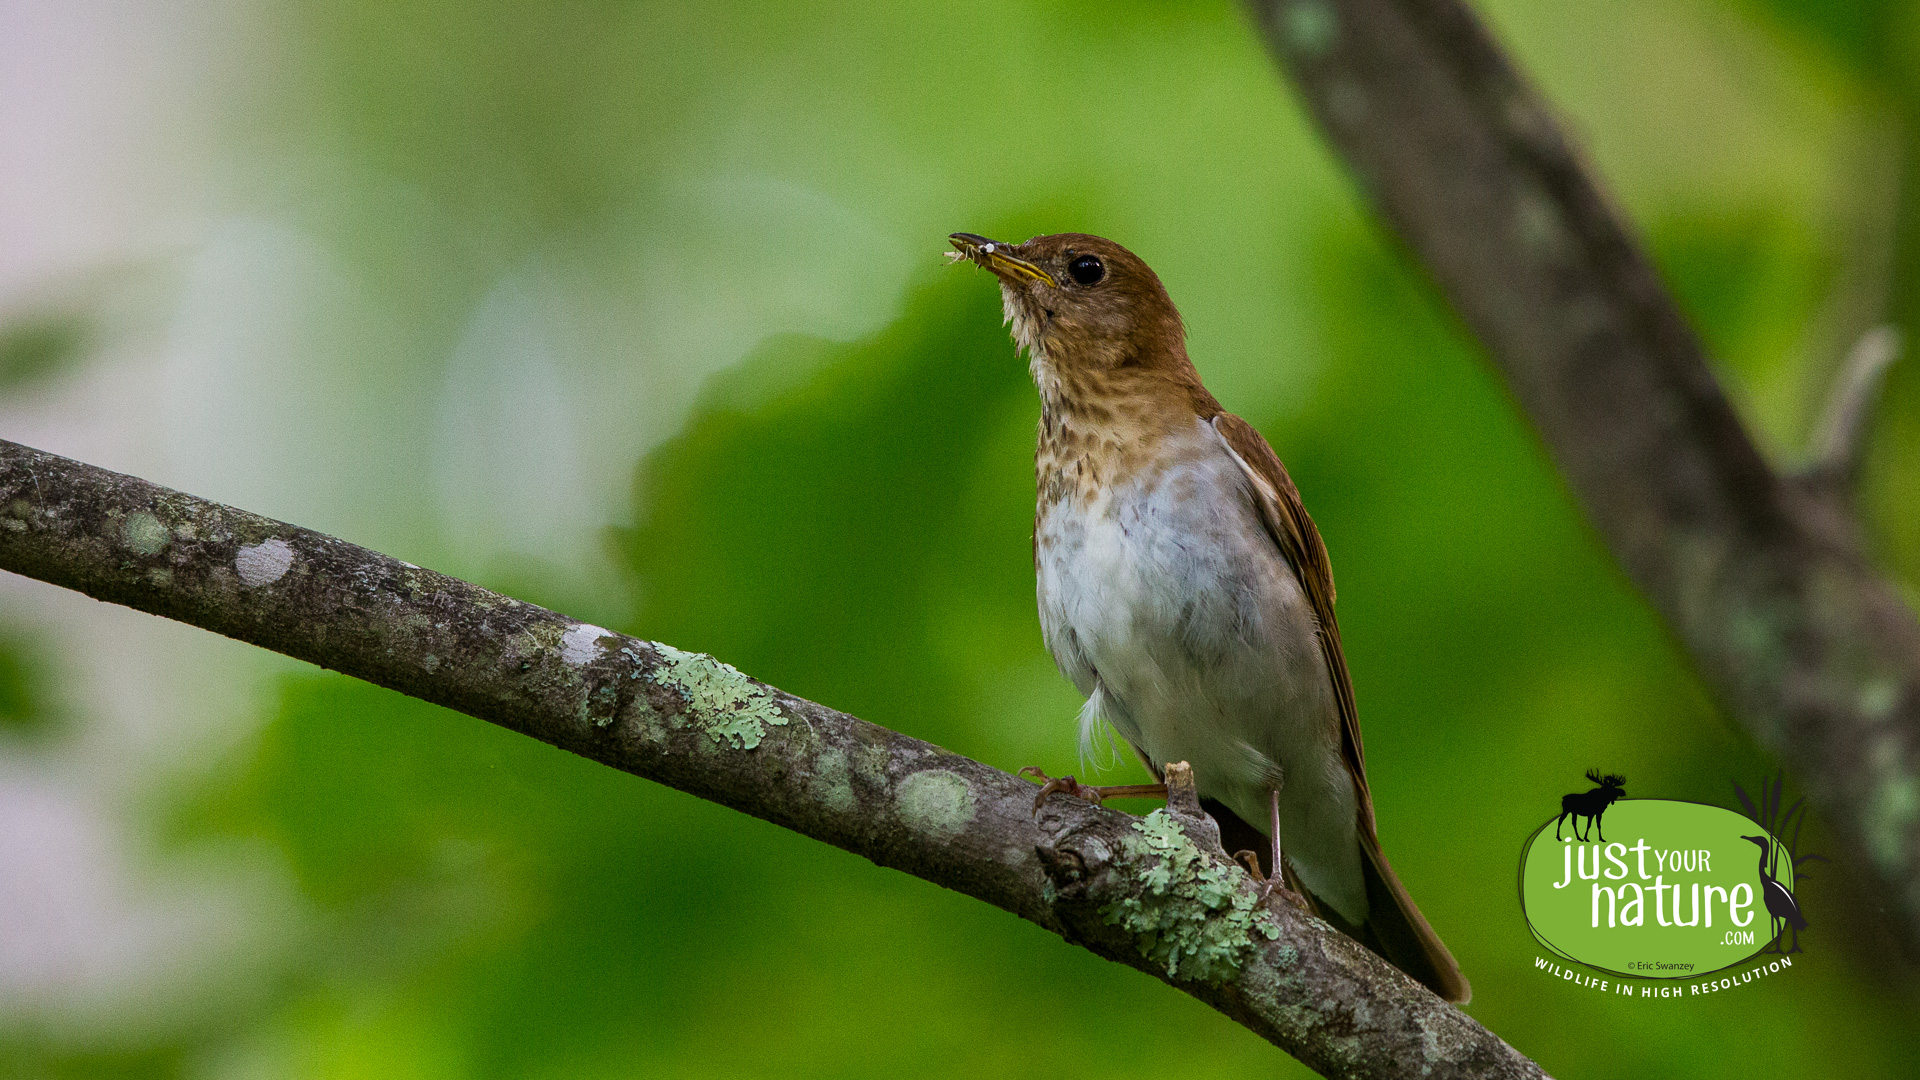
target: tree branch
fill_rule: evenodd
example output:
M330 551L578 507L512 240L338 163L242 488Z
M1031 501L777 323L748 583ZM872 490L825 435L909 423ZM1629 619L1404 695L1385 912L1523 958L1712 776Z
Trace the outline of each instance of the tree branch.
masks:
M1896 914L1897 932L1920 954L1920 625L1893 587L1868 566L1844 502L1774 472L1754 445L1708 367L1704 351L1626 226L1586 170L1539 95L1524 81L1474 14L1458 0L1250 0L1258 24L1321 127L1379 209L1487 349L1608 546L1680 638L1712 693L1802 781L1855 864Z
M1900 330L1888 324L1869 329L1853 346L1846 357L1812 443L1813 460L1807 474L1810 479L1850 491L1857 477L1871 420L1887 370L1899 359L1903 345Z
M1539 1077L1540 1069L1467 1016L1327 925L1284 904L1261 908L1251 878L1227 858L1186 773L1165 811L1140 819L1058 795L1033 812L1034 785L991 767L761 684L713 658L619 635L327 536L0 440L0 568L227 635L487 720L612 767L689 792L993 904L1112 960L1141 969L1200 999L1329 1077Z

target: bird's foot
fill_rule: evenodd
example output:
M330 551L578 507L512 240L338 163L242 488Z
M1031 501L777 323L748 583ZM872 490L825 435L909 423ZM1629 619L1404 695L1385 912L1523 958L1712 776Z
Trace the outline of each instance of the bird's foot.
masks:
M1242 849L1233 854L1233 859L1245 865L1250 875L1258 883L1264 883L1267 879L1265 874L1261 867L1258 854L1252 850Z
M1095 786L1080 784L1072 775L1053 779L1038 767L1030 766L1019 769L1019 775L1036 778L1043 782L1034 802L1034 812L1037 813L1048 796L1057 792L1062 792L1100 806L1104 798L1117 797L1165 798L1168 790L1164 784Z
M1310 914L1314 913L1309 901L1300 893L1287 887L1279 877L1268 878L1262 871L1258 855L1250 850L1242 850L1234 853L1233 858L1245 866L1259 887L1261 904L1277 897L1302 911Z
M1270 903L1276 899L1284 901L1303 913L1314 914L1314 908L1304 895L1286 886L1278 877L1268 879L1261 883L1261 902Z

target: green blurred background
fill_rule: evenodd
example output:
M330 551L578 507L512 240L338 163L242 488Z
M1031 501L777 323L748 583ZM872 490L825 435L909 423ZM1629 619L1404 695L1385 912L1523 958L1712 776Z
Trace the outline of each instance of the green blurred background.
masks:
M1472 1014L1559 1077L1920 1075L1915 984L1843 865L1813 867L1799 894L1814 923L1790 975L1696 1002L1642 1002L1575 989L1542 976L1514 894L1520 844L1591 766L1627 774L1630 794L1729 804L1777 766L1709 704L1664 630L1606 557L1479 351L1361 205L1232 4L984 0L948 4L386 0L4 1L0 30L0 434L326 531L633 634L710 652L779 686L1002 767L1076 771L1075 697L1039 642L1029 552L1035 400L986 276L940 259L946 232L1094 231L1124 242L1159 270L1189 323L1193 356L1216 396L1264 430L1293 473L1331 548L1385 848L1475 984ZM226 641L13 578L0 582L0 1076L186 1078L1303 1075L1303 1067L1195 1002L971 900L463 717ZM1500 0L1480 6L1576 131L1709 342L1736 401L1779 461L1795 462L1840 354L1870 324L1920 311L1920 239L1897 225L1920 201L1920 17L1914 4L1863 0ZM1920 581L1920 375L1894 374L1862 496L1878 552L1902 582Z

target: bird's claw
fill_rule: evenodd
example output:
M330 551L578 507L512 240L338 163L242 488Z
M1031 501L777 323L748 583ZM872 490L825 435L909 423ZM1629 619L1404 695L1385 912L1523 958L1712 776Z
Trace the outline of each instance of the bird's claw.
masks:
M1314 914L1314 908L1304 895L1286 886L1277 878L1270 878L1261 884L1262 902L1270 903L1274 899L1283 900L1303 913Z
M1100 806L1105 798L1168 798L1168 789L1165 783L1099 786L1083 785L1071 776L1050 779L1039 767L1030 766L1019 769L1019 775L1038 778L1044 782L1035 800L1034 810L1036 814L1048 796L1056 792L1063 792Z
M1264 883L1267 879L1261 867L1258 854L1252 850L1242 849L1233 854L1233 859L1243 864L1256 883Z
M1280 877L1267 877L1261 869L1258 854L1250 850L1241 850L1234 853L1233 858L1244 865L1259 887L1260 903L1265 903L1275 898L1283 900L1305 913L1314 914L1313 908L1304 895L1286 886Z
M1028 766L1020 769L1018 775L1025 777L1032 777L1041 780L1042 784L1034 800L1033 812L1037 815L1047 798L1055 792L1062 792L1101 806L1103 794L1100 788L1079 783L1073 776L1049 777L1040 767Z

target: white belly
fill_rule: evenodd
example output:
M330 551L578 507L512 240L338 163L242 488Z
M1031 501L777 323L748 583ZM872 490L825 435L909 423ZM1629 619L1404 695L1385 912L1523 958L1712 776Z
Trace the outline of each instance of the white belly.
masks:
M1064 673L1089 697L1089 708L1156 763L1189 761L1202 795L1218 799L1263 832L1270 826L1269 792L1279 790L1281 834L1288 859L1309 889L1352 921L1364 921L1366 905L1355 830L1356 791L1339 753L1338 716L1310 605L1257 515L1238 467L1202 423L1182 462L1128 483L1109 485L1089 501L1061 498L1038 521L1038 598L1044 638Z

